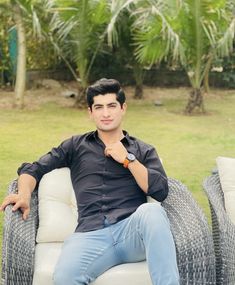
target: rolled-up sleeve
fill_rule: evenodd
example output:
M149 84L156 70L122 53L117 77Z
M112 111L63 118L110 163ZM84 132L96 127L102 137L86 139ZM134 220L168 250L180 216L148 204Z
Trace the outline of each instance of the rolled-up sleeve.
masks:
M147 169L148 173L148 190L147 195L150 196L156 200L160 202L161 202L167 197L168 193L168 184L167 177L159 157L158 156L156 151L153 147L149 149L148 149L146 153L144 164Z
M53 148L52 150L40 158L39 160L32 163L24 163L19 167L17 171L18 175L24 174L28 174L34 177L38 183L40 181L43 175L53 170L54 169L64 167L69 167L71 163L72 158L73 144L73 138L71 138L63 142L57 147Z

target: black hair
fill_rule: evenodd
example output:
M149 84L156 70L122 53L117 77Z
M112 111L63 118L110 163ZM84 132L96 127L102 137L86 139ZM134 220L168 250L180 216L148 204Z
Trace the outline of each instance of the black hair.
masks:
M89 108L91 109L94 102L94 97L100 95L104 95L109 93L113 93L116 94L116 98L119 103L120 103L121 107L122 107L126 99L125 94L121 87L119 82L118 81L114 79L110 79L102 78L87 88L86 92L87 98L87 103Z

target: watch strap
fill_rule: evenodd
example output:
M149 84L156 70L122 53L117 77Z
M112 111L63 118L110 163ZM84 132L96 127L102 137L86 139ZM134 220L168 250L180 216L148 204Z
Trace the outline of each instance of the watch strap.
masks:
M130 164L130 159L129 161L126 157L123 163L124 168L128 168L129 162Z

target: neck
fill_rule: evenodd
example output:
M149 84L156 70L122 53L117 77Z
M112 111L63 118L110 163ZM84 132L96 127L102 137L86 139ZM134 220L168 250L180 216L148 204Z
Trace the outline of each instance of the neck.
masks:
M104 131L98 130L98 135L101 140L102 140L105 145L106 145L118 142L119 141L124 137L123 131L120 128L120 130L106 132Z

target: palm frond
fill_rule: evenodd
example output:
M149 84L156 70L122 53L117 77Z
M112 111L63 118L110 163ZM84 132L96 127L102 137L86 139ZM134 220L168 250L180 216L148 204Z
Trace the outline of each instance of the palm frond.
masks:
M235 17L234 17L231 22L224 34L219 40L217 46L217 51L219 56L222 57L227 56L232 52L233 48L233 43L235 35Z
M168 55L171 53L174 61L179 60L184 63L184 49L179 37L178 33L174 31L174 27L175 23L174 19L169 18L167 12L169 7L165 7L165 3L155 3L155 1L150 1L150 6L139 9L135 12L136 19L134 27L136 31L135 41L137 46L136 51L136 56L141 63L146 62L151 65L158 61L161 61L163 57Z
M55 46L60 47L60 52L66 60L68 57L72 62L76 64L76 67L82 82L82 84L86 81L95 57L104 40L104 31L109 18L109 11L106 0L83 0L79 1L71 0L66 1L54 0L50 8L50 11L52 15L50 23L51 37L54 41Z
M111 46L116 44L117 46L118 44L118 34L116 26L118 21L119 16L127 9L129 8L131 4L137 4L135 3L139 1L137 0L127 0L129 1L123 0L112 0L111 3L110 12L111 10L111 18L109 23L107 27L107 33L108 45Z

